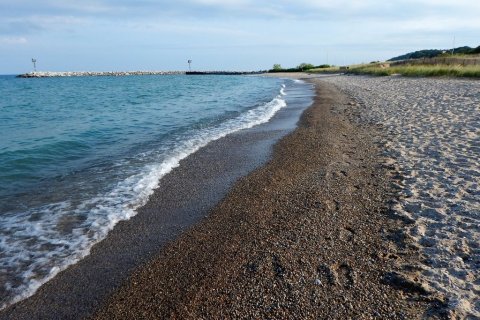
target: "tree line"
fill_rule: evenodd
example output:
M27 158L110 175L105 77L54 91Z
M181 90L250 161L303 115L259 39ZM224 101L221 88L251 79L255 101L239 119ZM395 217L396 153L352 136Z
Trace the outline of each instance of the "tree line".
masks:
M302 72L307 71L313 69L329 68L331 66L327 64L318 65L316 66L310 63L302 63L297 66L298 67L290 68L284 68L279 64L274 64L272 69L271 69L267 72L273 72L271 73L278 72Z

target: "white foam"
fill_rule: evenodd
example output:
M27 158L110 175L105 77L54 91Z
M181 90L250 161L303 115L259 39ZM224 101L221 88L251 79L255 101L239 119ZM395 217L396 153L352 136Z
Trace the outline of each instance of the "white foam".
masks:
M39 287L60 272L89 254L91 247L106 237L108 233L119 221L131 219L136 213L136 209L145 204L158 185L160 179L174 168L179 166L180 161L209 143L235 132L268 122L279 110L287 105L283 97L285 93L282 86L280 94L271 101L248 111L233 119L228 120L214 127L202 129L188 139L179 142L168 154L164 161L147 165L140 173L135 174L120 182L106 194L102 194L78 204L67 201L51 204L23 212L0 217L0 225L4 226L0 233L0 244L3 254L0 258L0 277L3 273L9 276L15 275L21 279L20 283L7 282L4 286L9 295L0 301L2 309L34 294ZM72 223L75 227L66 233L58 227L65 223ZM32 220L32 216L38 216L38 220ZM76 217L83 217L76 222Z

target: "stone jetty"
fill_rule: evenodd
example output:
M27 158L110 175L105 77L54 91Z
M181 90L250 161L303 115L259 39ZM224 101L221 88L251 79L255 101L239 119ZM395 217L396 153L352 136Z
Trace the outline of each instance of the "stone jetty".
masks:
M119 76L142 75L174 75L185 74L185 71L126 71L118 71L96 72L87 71L71 72L52 72L48 71L44 72L32 72L19 75L16 77L25 78L34 78L57 77L72 77L95 76Z
M115 76L148 75L237 75L260 74L266 71L196 71L191 71L187 72L183 71L120 71L94 72L89 71L71 72L61 72L39 71L37 72L32 72L18 75L17 77L22 78L36 78L59 77L73 77L96 76Z

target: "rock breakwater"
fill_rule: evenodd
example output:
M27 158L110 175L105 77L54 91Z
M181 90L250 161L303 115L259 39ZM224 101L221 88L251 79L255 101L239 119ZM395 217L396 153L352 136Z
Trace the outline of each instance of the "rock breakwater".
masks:
M35 78L58 77L73 77L96 76L125 76L152 75L219 75L236 75L259 74L264 72L262 71L191 71L187 72L183 71L108 71L104 72L84 71L80 71L72 72L74 71L64 72L38 71L40 72L32 72L18 75L17 77L22 78Z
M182 71L127 71L129 72L121 71L117 71L95 72L89 71L67 72L53 72L49 71L43 72L32 72L19 75L16 77L23 78L33 78L56 77L71 77L94 76L119 76L142 75L173 75L186 74Z

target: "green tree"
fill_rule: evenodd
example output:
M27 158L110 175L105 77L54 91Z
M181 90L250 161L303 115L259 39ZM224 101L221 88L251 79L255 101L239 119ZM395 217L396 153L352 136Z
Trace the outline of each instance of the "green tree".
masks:
M274 64L273 66L273 70L278 71L282 70L282 68L280 64Z
M296 67L298 68L296 69L299 69L303 71L306 70L313 69L315 66L312 64L306 63L302 63Z

